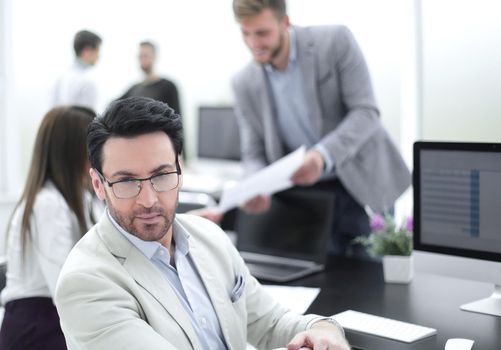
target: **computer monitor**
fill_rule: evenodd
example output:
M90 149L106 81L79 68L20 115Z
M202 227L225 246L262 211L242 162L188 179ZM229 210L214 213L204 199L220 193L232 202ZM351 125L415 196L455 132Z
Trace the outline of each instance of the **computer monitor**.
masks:
M208 193L212 195L218 199L224 187L231 181L235 181L239 179L243 176L243 167L240 161L240 144L239 129L233 107L228 105L224 106L215 106L203 105L198 107L198 124L196 141L197 145L196 157L189 160L183 173L183 189L187 191Z
M247 252L298 259L307 260L321 264L325 263L327 248L332 228L334 197L331 193L314 189L310 189L299 187L294 187L275 194L272 198L269 210L261 214L249 214L241 210L237 212L236 227L238 237L237 246L238 250Z
M501 316L501 144L491 143L415 142L414 147L414 165L413 180L414 202L414 245L417 270L491 283L495 286L491 297L459 306L463 310Z
M200 106L198 116L198 147L197 158L208 159L238 161L240 160L240 144L239 129L233 107L229 106Z

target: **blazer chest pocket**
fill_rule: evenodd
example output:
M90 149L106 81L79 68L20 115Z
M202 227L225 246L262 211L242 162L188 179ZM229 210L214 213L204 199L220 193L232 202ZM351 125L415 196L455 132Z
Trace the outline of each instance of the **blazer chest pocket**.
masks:
M240 274L235 278L235 284L231 291L230 295L230 299L232 303L235 303L242 298L242 296L244 293L246 282L244 275Z

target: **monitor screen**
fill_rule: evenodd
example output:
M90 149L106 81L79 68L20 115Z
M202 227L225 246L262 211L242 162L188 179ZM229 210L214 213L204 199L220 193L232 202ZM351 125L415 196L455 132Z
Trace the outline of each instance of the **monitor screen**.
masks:
M200 106L198 117L198 158L206 158L222 160L229 160L236 161L240 160L240 144L239 129L233 107L229 106L222 106L218 107L208 106Z
M501 144L471 143L450 143L416 142L414 152L414 194L415 248L482 259L501 261L501 235L499 222L501 215Z
M418 271L435 273L458 278L470 279L494 284L495 290L491 297L460 306L463 310L501 316L501 144L489 143L421 142L415 142L414 147L414 165L413 180L414 202L414 245L416 261L416 267Z
M328 192L311 189L299 188L293 188L273 195L270 209L262 214L248 214L240 210L236 217L237 246L238 250L247 252L307 260L324 264L327 253L327 246L332 228L332 220L334 197Z

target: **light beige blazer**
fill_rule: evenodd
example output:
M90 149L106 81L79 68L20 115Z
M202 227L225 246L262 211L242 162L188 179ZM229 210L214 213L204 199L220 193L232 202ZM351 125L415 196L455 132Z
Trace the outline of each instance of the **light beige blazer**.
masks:
M159 270L113 226L105 213L99 221L77 244L70 253L59 278L56 290L55 301L61 320L61 324L69 349L91 350L128 349L202 349L199 341L184 308L179 301L173 289ZM173 229L182 225L190 234L190 253L214 306L228 349L245 349L247 341L260 349L268 349L285 346L295 334L305 329L306 325L315 315L297 316L275 302L249 273L238 253L226 236L218 226L202 218L188 215L177 215ZM233 302L231 297L238 275L245 279L243 294Z

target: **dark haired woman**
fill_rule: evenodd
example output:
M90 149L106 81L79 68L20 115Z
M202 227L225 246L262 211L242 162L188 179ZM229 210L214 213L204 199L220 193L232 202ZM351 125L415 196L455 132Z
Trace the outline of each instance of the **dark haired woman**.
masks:
M60 328L58 315L52 300L57 279L63 264L70 250L91 225L99 207L91 208L93 203L88 175L89 165L86 149L86 129L96 114L91 110L83 107L56 107L46 114L40 125L34 147L28 176L22 195L15 208L7 229L8 240L7 247L7 284L1 295L2 304L6 307L0 334L0 350L16 349L66 349L64 337Z

